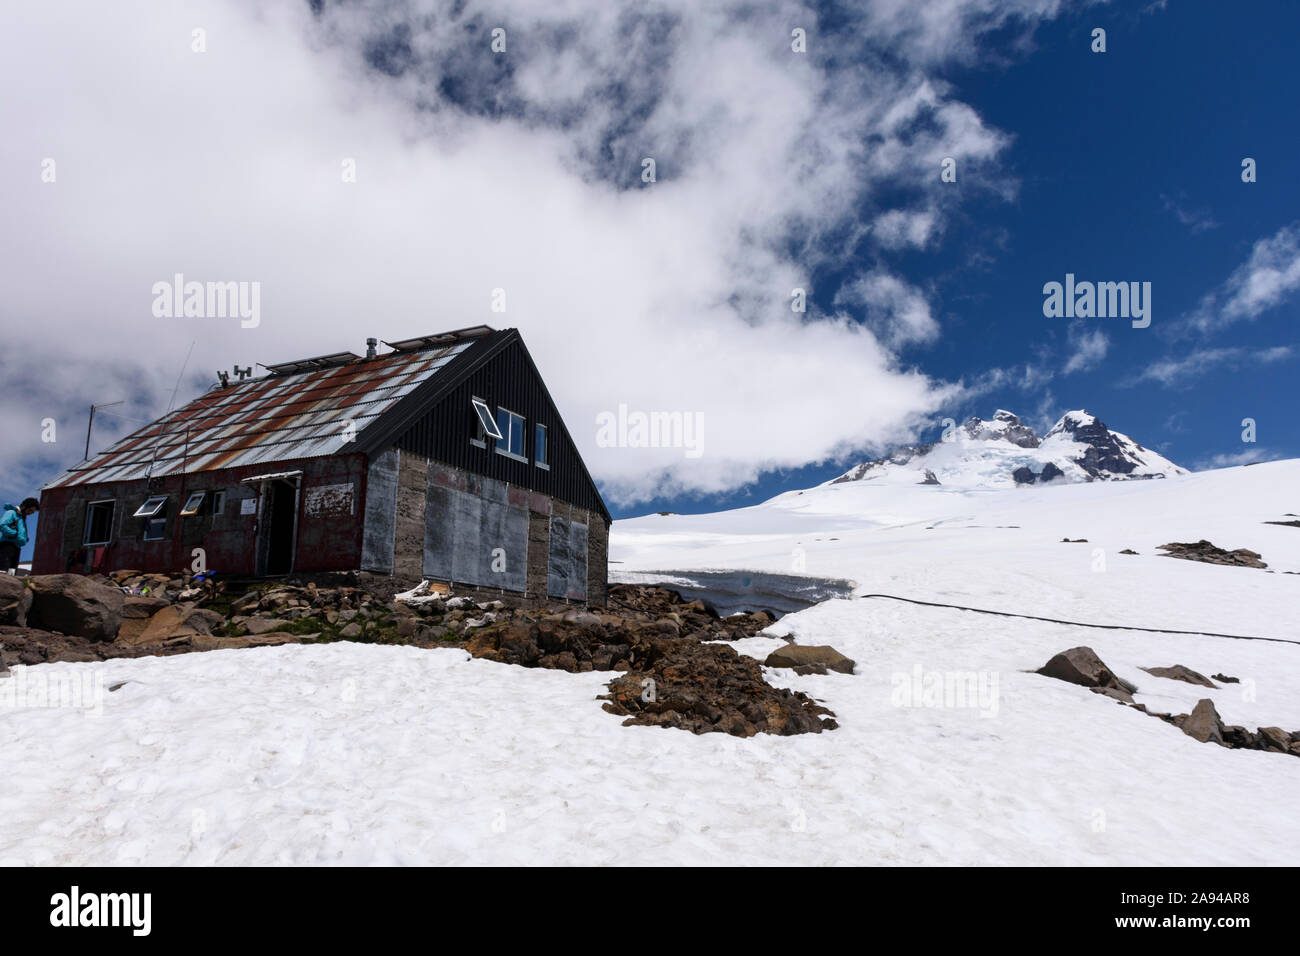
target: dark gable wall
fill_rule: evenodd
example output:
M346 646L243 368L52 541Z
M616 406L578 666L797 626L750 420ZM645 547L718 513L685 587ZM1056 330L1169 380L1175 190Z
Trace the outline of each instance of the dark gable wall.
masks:
M520 343L515 341L479 368L393 443L400 449L517 486L524 487L573 504L604 517L607 513L598 491L588 477L575 447L566 434L558 413ZM485 450L469 444L477 433L477 419L471 404L471 396L481 397L495 411L500 405L526 417L525 454L530 461L521 462L495 452L493 439L487 438ZM534 465L534 423L547 425L549 470Z

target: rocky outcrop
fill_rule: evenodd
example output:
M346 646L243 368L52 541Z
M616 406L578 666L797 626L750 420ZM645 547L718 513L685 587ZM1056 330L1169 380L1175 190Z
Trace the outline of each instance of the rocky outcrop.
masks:
M1132 702L1132 695L1137 689L1135 685L1118 677L1107 667L1090 647L1079 646L1057 654L1035 673L1089 688L1096 692L1127 702Z
M623 726L640 725L679 728L698 734L719 732L747 738L759 733L782 735L814 733L837 728L832 712L801 693L773 687L764 680L757 660L738 654L731 646L680 640L665 643L663 656L610 682L604 710L625 718Z
M1257 568L1268 568L1267 564L1261 560L1261 554L1245 549L1230 551L1217 547L1207 540L1202 539L1196 542L1188 543L1176 542L1160 545L1159 550L1170 552L1163 556L1213 564Z
M108 583L107 579L73 574L31 576L26 579L33 596L27 622L31 627L97 641L111 641L116 637L122 621L124 598L122 590Z
M1254 733L1243 726L1224 724L1212 700L1205 698L1198 701L1190 714L1151 713L1144 704L1136 703L1131 695L1138 690L1135 686L1115 676L1089 647L1076 647L1056 655L1037 673L1089 687L1097 693L1111 697L1128 706L1173 725L1200 742L1214 743L1226 748L1264 750L1300 756L1300 731L1288 732L1276 727L1260 728ZM1167 677L1205 686L1214 687L1204 676L1181 665L1141 669L1155 676Z
M27 625L27 618L32 602L32 593L26 586L22 577L0 573L0 625L6 625L22 627Z
M829 645L800 645L792 644L775 650L764 661L765 666L777 668L789 668L802 675L813 674L826 674L829 670L852 675L856 663Z
M1215 684L1203 675L1185 666L1176 664L1168 667L1140 668L1153 676L1176 680L1211 688L1216 688Z

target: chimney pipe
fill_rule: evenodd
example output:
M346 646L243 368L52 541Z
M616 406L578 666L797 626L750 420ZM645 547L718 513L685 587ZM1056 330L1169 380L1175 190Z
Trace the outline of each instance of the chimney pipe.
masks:
M378 340L372 336L366 339L367 350L366 355L367 359L375 358L377 354L377 348Z

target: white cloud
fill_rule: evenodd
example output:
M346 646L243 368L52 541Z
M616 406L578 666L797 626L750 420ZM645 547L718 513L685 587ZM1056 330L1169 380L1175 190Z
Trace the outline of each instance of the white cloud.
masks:
M1081 323L1073 323L1070 328L1068 335L1072 352L1064 367L1064 375L1095 368L1104 358L1108 351L1110 342L1109 338L1101 328L1089 329Z
M932 314L930 305L923 293L895 276L877 271L860 277L844 287L836 299L836 306L860 306L864 311L864 322L887 346L894 348L911 343L932 341L939 336L939 326Z
M1196 463L1193 469L1198 471L1232 467L1278 459L1278 455L1256 445L1239 452L1218 454L1202 459Z
M1280 304L1300 290L1300 222L1279 229L1273 236L1257 240L1247 261L1237 267L1222 285L1204 296L1190 318L1191 325L1203 333L1210 333L1239 321L1253 319L1263 312Z
M317 22L304 4L84 2L0 9L0 249L9 275L0 314L16 348L0 349L0 422L7 440L4 482L25 486L78 458L86 404L128 398L121 414L147 420L163 411L190 342L198 343L179 397L189 399L221 368L361 348L368 334L390 339L484 322L520 328L593 471L615 500L632 501L660 491L721 491L769 469L826 459L851 446L891 439L941 405L955 388L899 367L892 347L939 334L925 297L881 264L871 286L887 316L885 339L840 317L791 313L790 289L808 284L810 269L848 254L822 237L874 230L856 210L882 184L912 184L916 206L880 212L879 247L925 244L943 232L937 162L952 155L962 170L994 164L1006 141L931 73L949 61L969 59L982 32L1013 26L1023 33L1057 9L1056 0L951 0L919 10L902 1L866 3L841 37L862 37L863 48L825 59L815 13L796 2L715 5L673 0L628 9L596 0L543 4L515 0L448 6L377 0L334 6ZM261 281L262 325L245 331L233 320L153 319L150 286L180 271L190 279ZM596 448L594 417L623 403L634 409L701 411L706 421L704 457L688 460L677 450ZM501 23L509 32L506 58L490 53L486 30ZM790 52L790 26L807 24L810 54ZM659 182L641 185L641 158L655 157ZM41 419L58 420L58 443L40 442ZM488 311L493 288L507 290L507 314ZM340 163L355 158L358 182L343 184ZM207 53L191 52L193 28L206 30ZM57 182L40 182L41 161L57 162ZM364 69L365 54L393 76ZM115 434L107 417L96 444Z
M1252 349L1242 347L1212 348L1198 350L1180 358L1164 359L1151 364L1138 376L1137 381L1157 381L1166 386L1176 385L1219 366L1239 367L1274 363L1291 358L1295 351L1286 345L1266 348Z

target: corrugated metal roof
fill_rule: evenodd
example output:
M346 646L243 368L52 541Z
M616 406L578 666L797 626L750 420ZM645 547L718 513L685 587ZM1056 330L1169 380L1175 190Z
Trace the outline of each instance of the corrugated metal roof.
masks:
M433 349L398 352L293 374L276 374L214 389L123 439L42 486L46 489L94 483L140 479L345 453L349 450L348 436L358 440L365 429L407 395L434 376L478 340L476 335Z

